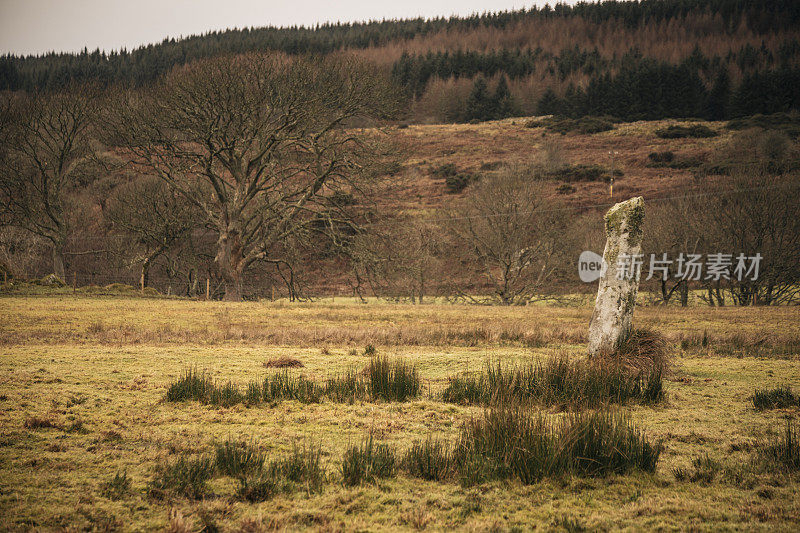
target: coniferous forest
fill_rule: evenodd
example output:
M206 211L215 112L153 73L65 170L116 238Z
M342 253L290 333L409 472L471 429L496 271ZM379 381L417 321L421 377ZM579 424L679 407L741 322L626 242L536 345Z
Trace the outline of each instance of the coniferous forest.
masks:
M788 111L800 105L800 4L791 0L744 1L740 0L642 0L563 5L452 18L376 21L306 27L236 29L165 41L131 50L88 51L22 57L10 55L0 57L0 90L51 91L76 82L146 86L174 67L197 59L256 50L270 50L292 55L352 54L368 60L389 72L406 93L409 122L462 122L535 114L554 114L567 116L606 115L622 120L697 117L717 120L750 115Z

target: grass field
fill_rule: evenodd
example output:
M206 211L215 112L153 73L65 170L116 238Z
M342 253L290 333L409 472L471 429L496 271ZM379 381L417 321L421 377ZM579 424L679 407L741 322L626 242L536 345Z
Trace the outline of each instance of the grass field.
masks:
M522 363L564 353L582 356L591 308L534 306L509 308L438 305L418 306L342 300L297 304L282 302L223 303L181 300L60 295L0 298L0 528L7 530L52 529L121 530L266 530L270 529L373 530L408 529L490 531L631 529L698 530L797 530L800 526L800 474L795 470L757 467L757 447L784 432L786 418L798 420L799 407L756 411L750 398L756 388L800 386L800 308L638 308L637 325L655 328L667 338L673 363L665 383L667 400L653 406L631 404L620 407L652 441L663 440L664 449L655 472L596 477L562 476L527 485L510 479L465 486L455 481L426 481L403 474L351 487L342 484L341 463L345 450L369 435L402 451L431 435L453 441L464 423L483 414L483 408L445 403L438 397L452 375L482 369L487 362ZM367 365L370 344L381 355L406 358L418 368L423 390L419 399L403 402L372 401L303 403L290 400L252 406L215 407L194 402L165 402L166 387L190 366L206 370L220 383L232 381L242 386L271 372L264 363L279 357L294 357L304 366L290 371L317 380ZM233 479L215 475L201 499L172 495L156 498L149 489L159 464L186 454L209 454L225 439L251 442L270 457L280 457L299 445L319 446L327 478L320 491L300 486L258 504L237 498ZM678 481L675 470L692 472L694 459L706 459L712 474ZM130 481L114 494L108 482L123 472ZM548 418L564 416L555 408L545 408Z

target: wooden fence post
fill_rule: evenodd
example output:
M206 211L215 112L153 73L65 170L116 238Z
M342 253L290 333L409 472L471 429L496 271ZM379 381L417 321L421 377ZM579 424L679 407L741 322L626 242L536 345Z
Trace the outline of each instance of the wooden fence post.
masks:
M145 281L144 270L143 270L140 277L140 289L142 293L144 293L145 285Z
M210 278L207 278L206 287L206 299L207 301L210 300Z
M77 273L75 270L73 273L73 284L72 282L73 288L73 293L76 293L77 285Z

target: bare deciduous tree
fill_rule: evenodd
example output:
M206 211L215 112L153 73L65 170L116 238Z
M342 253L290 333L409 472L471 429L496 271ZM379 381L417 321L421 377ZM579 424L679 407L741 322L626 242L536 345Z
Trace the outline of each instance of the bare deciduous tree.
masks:
M393 89L377 71L352 60L337 58L315 59L292 59L275 55L250 54L199 61L170 73L152 91L121 94L107 120L111 141L123 145L137 170L161 178L201 211L205 223L218 233L215 263L226 286L225 300L240 300L243 273L255 262L281 260L276 256L287 239L305 231L317 216L328 216L328 198L337 186L356 190L375 153L365 137L345 128L349 121L365 117L386 117L397 109Z
M542 294L556 272L573 253L572 236L568 230L569 216L560 204L545 196L542 185L529 174L518 169L511 168L492 179L484 179L471 190L457 210L451 212L448 226L455 243L455 252L462 257L462 263L485 276L493 288L494 300L504 305L523 304Z
M440 276L437 267L440 263L438 255L441 247L441 229L424 218L393 220L359 235L350 249L357 277L365 279L372 288L374 294L380 297L401 297L410 299L412 303L423 303L426 290L431 279Z
M105 217L111 224L111 229L117 231L119 236L128 236L126 255L132 258L133 263L141 265L141 285L148 286L150 268L154 261L187 236L190 231L197 226L197 215L179 194L160 179L152 177L144 177L122 185L115 189L105 208Z
M60 278L64 277L64 249L68 235L67 196L91 167L91 147L89 132L97 107L96 93L91 88L74 86L59 92L25 95L7 95L2 105L3 143L2 168L0 172L0 185L4 213L3 223L19 227L45 239L51 244L53 272Z

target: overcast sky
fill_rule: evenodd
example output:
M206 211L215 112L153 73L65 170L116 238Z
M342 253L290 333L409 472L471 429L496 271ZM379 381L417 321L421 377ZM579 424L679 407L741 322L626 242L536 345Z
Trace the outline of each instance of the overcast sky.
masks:
M158 42L167 37L180 37L219 29L268 26L313 25L319 22L357 21L374 19L447 16L506 10L545 4L547 0L398 0L389 1L349 0L303 0L281 1L232 0L0 0L0 53L37 54L52 51L78 51L86 47L92 50L98 48L108 51L124 47L131 49L143 44Z

